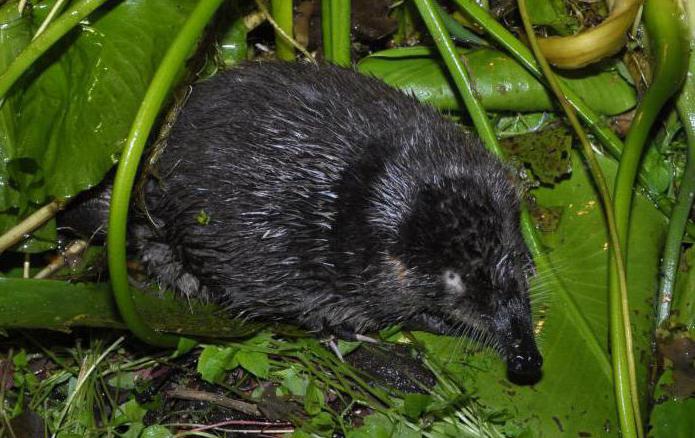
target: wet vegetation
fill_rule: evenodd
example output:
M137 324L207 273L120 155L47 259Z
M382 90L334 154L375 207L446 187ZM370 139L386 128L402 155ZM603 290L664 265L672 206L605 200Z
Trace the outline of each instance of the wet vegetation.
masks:
M689 59L695 28L695 5L687 0L489 0L270 0L46 0L0 0L0 325L0 436L19 437L321 436L372 437L547 437L562 436L687 437L695 427L695 225L692 205L695 192L695 62ZM139 168L166 133L188 85L249 59L349 64L440 109L464 128L477 131L488 148L512 165L526 202L521 226L537 267L532 289L535 330L545 361L539 382L511 382L497 354L465 338L389 329L371 335L378 343L321 340L296 328L238 320L205 303L182 300L148 282L138 261L126 252L126 215ZM55 215L116 171L107 246L94 235L81 239L56 227Z

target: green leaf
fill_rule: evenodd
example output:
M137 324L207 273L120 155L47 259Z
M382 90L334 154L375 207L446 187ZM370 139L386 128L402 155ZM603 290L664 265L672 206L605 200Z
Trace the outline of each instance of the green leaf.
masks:
M466 55L467 65L475 82L475 89L485 109L492 111L509 111L534 112L555 110L551 96L535 78L513 59L502 52L485 48L460 51ZM443 110L463 110L463 106L443 64L429 47L410 47L381 51L364 58L357 65L361 73L378 77L388 84L413 94L420 100L430 103ZM635 90L613 69L606 70L586 69L565 74L562 80L584 99L588 106L601 114L614 115L627 111L637 105Z
M292 395L297 396L304 397L306 393L309 382L307 377L298 373L295 368L291 367L291 368L274 373L282 377L282 384Z
M571 172L571 154L572 138L568 130L563 126L547 128L541 131L512 137L503 140L499 143L507 153L512 161L527 166L535 177L543 184L551 185Z
M405 415L413 419L418 419L428 408L432 402L432 397L426 394L420 394L414 393L412 394L406 394L404 398L404 403L403 408Z
M68 198L98 183L117 160L136 111L153 74L167 48L197 1L184 0L174 3L164 0L119 2L107 8L101 8L52 48L11 91L0 118L0 182L8 182L0 184L0 211L17 208L14 216L27 213L26 207L45 203L52 198ZM10 28L13 43L0 45L0 62L7 63L27 41L44 17L51 3L41 3L37 8L25 8L26 19L0 22L0 29ZM17 1L5 3L4 8L17 8ZM0 233L10 225L3 221ZM12 20L5 12L0 18Z
M650 437L657 438L665 437L672 438L691 438L695 429L695 398L691 398L684 400L668 400L655 406L652 412L650 421L652 428L649 434Z
M143 423L132 423L128 428L126 432L122 435L121 434L121 438L140 438L145 427Z
M304 408L307 413L312 416L316 415L321 411L325 404L325 400L324 395L321 389L314 380L311 380L306 388L306 394L304 400Z
M411 429L402 422L395 423L385 415L379 413L370 415L365 418L364 423L360 428L350 431L348 431L347 438L418 438L422 436L421 432Z
M567 13L567 9L563 0L528 0L527 2L531 23L538 25L545 25L550 27L562 36L570 34L577 26L577 20Z
M236 360L234 359L238 349L230 347L221 347L214 345L206 345L200 355L197 364L197 370L201 375L204 380L210 383L216 383L220 381L225 371L234 367Z
M235 358L242 368L260 378L267 378L270 370L270 365L267 354L259 352L241 350L236 353Z
M153 425L146 428L141 434L141 438L171 438L175 436L165 427L160 425Z
M339 351L344 357L355 350L361 346L361 342L357 341L352 341L338 340L337 345Z
M113 376L108 379L108 385L115 388L126 390L133 390L136 386L135 381L139 373L131 371L129 372L124 371L120 371Z
M179 341L175 352L173 357L179 357L189 352L198 345L198 341L189 338L183 337L179 337Z
M540 131L546 127L551 123L557 120L557 116L553 113L547 112L536 112L532 113L518 113L511 115L502 115L498 117L495 123L495 132L498 137L503 138L518 135L527 134Z
M304 424L302 428L308 432L316 434L320 436L332 436L335 426L333 418L330 414L324 411L313 417L311 419L309 422Z
M261 331L245 341L244 340L244 344L258 347L263 348L267 348L273 336L272 332L268 331Z
M131 399L118 407L117 415L115 422L117 425L133 423L142 423L142 421L147 412L147 410L139 405L135 399Z
M14 367L18 369L22 369L27 368L28 364L28 358L25 350L21 349L20 351L12 356L12 360Z
M558 282L547 272L538 272L548 282L534 285L536 297L535 308L539 347L544 357L542 380L531 387L512 385L507 379L506 368L497 356L490 353L472 351L463 359L456 351L462 352L461 340L418 334L429 348L449 369L462 386L470 390L484 405L507 410L518 428L534 430L537 437L576 436L587 433L593 436L617 436L616 410L612 386L612 373L608 357L607 332L607 237L602 213L590 182L578 156L573 155L573 175L552 187L533 191L538 203L544 207L560 207L563 211L556 230L541 236ZM653 310L651 302L658 278L658 262L666 225L663 216L639 193L635 200L633 231L628 253L628 281L639 384L642 396L646 397L646 373L649 361ZM600 158L610 182L613 178L617 167L610 160Z

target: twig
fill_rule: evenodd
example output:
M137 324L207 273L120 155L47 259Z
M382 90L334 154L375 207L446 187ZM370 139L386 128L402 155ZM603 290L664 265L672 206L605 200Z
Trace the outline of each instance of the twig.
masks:
M275 31L279 33L284 38L289 42L298 50L309 60L316 65L316 59L302 46L291 36L286 33L277 23L273 18L266 7L261 0L255 0L258 7L265 16L265 17L273 27Z
M52 218L59 211L65 206L65 202L58 200L54 200L38 210L26 218L21 222L9 230L0 237L0 255L9 248L23 240L30 233Z
M61 12L66 3L66 0L58 0L51 9L49 13L44 20L34 35L32 39L36 39L39 35L45 31L48 26L54 19L57 14Z
M56 258L33 277L36 279L44 279L49 277L67 264L70 259L77 257L87 248L87 242L83 240L77 240L70 244L63 254Z
M249 415L260 417L264 416L263 415L256 405L238 400L235 400L225 396L208 392L189 389L187 388L176 387L166 393L169 397L187 400L200 401L205 401L243 413Z

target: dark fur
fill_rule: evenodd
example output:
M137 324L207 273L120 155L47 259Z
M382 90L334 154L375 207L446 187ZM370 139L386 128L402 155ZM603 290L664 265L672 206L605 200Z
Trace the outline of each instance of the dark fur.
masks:
M519 230L519 198L504 166L483 148L477 139L430 108L376 80L339 67L267 62L240 66L196 85L172 129L167 146L154 168L159 179L149 181L145 194L147 211L157 228L145 223L136 226L136 242L149 271L165 287L172 287L186 295L209 299L241 317L295 323L312 330L360 334L396 323L442 332L461 332L467 327L498 346L514 372L538 372L541 360L533 340L526 274L532 266ZM210 219L207 224L200 224L201 212Z

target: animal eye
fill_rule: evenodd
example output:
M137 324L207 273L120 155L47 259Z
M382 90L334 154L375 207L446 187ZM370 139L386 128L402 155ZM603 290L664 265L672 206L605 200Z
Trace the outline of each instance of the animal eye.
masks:
M465 289L461 276L457 272L450 270L446 270L443 275L443 280L445 287L449 290L456 293L464 293Z

